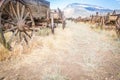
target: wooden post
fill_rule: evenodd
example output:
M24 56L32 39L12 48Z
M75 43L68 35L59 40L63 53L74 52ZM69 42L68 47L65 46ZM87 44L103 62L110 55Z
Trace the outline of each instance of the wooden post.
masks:
M64 11L62 14L62 18L63 22L62 20L63 24L63 30L65 28L66 24L66 19L64 15Z
M54 15L55 14L51 13L51 26L52 32L54 35Z

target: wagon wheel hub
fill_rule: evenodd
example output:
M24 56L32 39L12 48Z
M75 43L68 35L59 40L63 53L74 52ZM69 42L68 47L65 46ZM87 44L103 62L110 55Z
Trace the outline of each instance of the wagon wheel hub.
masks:
M25 21L21 20L19 21L18 21L17 25L17 29L20 31L24 31L25 30L24 26L25 28Z

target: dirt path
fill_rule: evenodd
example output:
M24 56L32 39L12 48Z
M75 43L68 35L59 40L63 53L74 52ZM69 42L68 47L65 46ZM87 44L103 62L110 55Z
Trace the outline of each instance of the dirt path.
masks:
M57 33L55 35L51 35L44 37L35 37L35 41L40 45L35 48L30 54L26 54L26 55L21 54L21 58L14 61L10 61L2 62L0 64L0 80L120 80L120 47L120 43L112 41L107 35L101 34L95 32L89 28L89 25L81 23L76 24L68 22L67 27L65 30L60 29L62 28L57 28L55 33Z

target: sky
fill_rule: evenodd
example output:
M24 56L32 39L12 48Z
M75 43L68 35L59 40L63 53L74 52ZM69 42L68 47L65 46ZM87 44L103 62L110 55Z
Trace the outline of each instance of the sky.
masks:
M59 9L64 9L66 5L67 6L69 4L73 3L77 3L90 4L99 6L109 9L120 9L120 0L46 0L49 1L52 9L61 8Z

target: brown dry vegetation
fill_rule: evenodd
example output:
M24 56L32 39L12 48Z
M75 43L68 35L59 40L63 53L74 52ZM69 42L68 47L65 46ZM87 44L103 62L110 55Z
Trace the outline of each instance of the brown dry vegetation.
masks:
M24 41L23 41L20 43L15 42L15 39L14 42L12 44L13 50L12 51L8 51L7 49L2 46L2 44L0 44L0 61L8 60L12 58L15 58L22 54L32 53L30 52L36 48L36 47L41 45L42 47L42 42L39 41L41 40L34 38L36 39L33 39L34 37L29 41L29 45L26 45ZM43 28L45 29L40 29L39 31L34 34L38 36L36 37L41 36L43 36L44 37L49 35L50 34L52 33L50 32L51 30L47 28ZM10 35L5 34L8 36Z
M120 42L116 40L116 36L113 37L109 32L96 30L96 31L92 30L88 24L78 23L76 24L72 22L68 22L67 27L63 31L61 25L55 30L55 35L48 34L50 35L48 36L38 36L42 34L40 33L32 39L31 38L29 46L24 46L23 48L23 44L16 45L15 49L11 52L10 51L11 56L14 55L17 57L1 62L0 63L0 79L7 80L119 80L120 78Z

